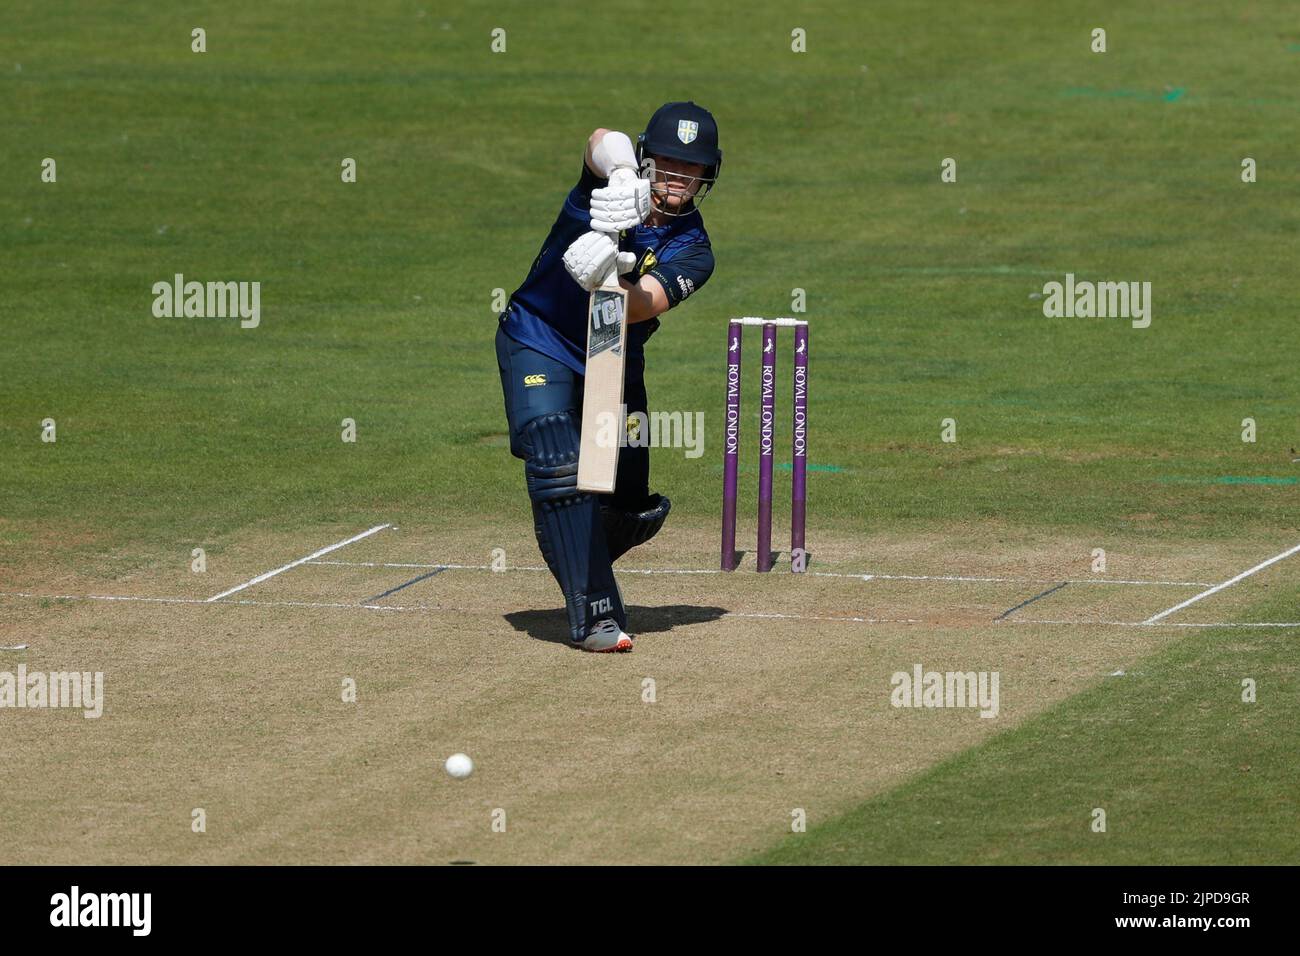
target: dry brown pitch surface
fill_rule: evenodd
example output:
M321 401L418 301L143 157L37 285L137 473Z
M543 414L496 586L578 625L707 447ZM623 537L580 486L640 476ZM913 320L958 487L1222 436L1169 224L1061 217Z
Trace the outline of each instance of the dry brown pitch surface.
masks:
M628 558L629 567L672 573L622 574L637 644L632 655L586 655L563 645L564 621L555 585L543 571L530 538L506 543L504 572L487 571L496 542L468 526L441 530L403 527L384 530L217 601L205 599L365 529L328 527L294 534L251 533L221 543L205 574L190 573L186 554L119 556L97 568L75 568L33 548L30 561L7 569L0 604L0 645L29 644L27 651L0 651L0 670L105 672L106 715L89 721L76 711L0 710L0 737L11 786L0 810L0 840L7 863L663 863L732 861L769 845L789 829L793 809L803 808L815 823L1122 670L1189 629L1087 622L1138 622L1286 546L1112 542L1105 576L1089 571L1091 544L987 526L892 538L821 542L837 564L813 563L814 575L717 573L713 536L675 529ZM1001 714L982 720L974 710L898 710L889 705L890 675L918 663L931 670L999 671ZM1229 590L1189 609L1186 621L1224 621L1237 594ZM478 765L469 780L453 781L440 766L455 751L467 751ZM997 621L1010 608L1065 581L1072 582ZM206 810L207 833L191 833L191 812ZM341 700L346 678L357 683L357 703ZM504 811L505 833L492 829L496 810Z

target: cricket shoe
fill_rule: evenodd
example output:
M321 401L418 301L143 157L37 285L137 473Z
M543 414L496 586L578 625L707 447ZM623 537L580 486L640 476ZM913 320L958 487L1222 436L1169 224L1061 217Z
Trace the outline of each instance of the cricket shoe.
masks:
M631 637L622 631L616 622L611 619L603 619L592 627L585 639L577 643L578 647L585 651L600 653L627 652L633 650L633 642Z

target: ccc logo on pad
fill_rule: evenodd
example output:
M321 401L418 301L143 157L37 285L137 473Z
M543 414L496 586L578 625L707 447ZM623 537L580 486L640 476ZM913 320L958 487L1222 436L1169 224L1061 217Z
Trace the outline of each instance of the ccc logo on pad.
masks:
M541 373L529 374L524 377L524 383L525 387L541 386L546 384L546 375Z

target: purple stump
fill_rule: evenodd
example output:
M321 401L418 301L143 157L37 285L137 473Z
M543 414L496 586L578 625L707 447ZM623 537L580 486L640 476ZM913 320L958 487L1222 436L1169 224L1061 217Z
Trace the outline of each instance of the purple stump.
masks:
M808 326L803 324L795 327L794 333L792 475L791 530L791 549L792 571L806 570L805 535L806 503L807 421L807 396Z
M734 571L738 564L735 547L736 531L737 479L740 421L742 338L743 327L740 322L728 322L726 352L727 366L726 412L724 440L724 476L721 553L721 568L725 571Z
M777 326L769 322L762 326L762 357L758 513L757 568L759 572L771 571L771 531L773 468Z

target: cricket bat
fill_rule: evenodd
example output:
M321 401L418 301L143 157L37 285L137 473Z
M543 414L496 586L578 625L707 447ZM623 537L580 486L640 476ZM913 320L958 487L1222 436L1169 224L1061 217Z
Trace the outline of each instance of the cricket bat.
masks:
M627 292L619 282L617 269L611 269L610 275L601 286L592 291L589 302L586 367L578 473L579 491L606 494L614 492L619 452L626 426L623 402L625 363Z

